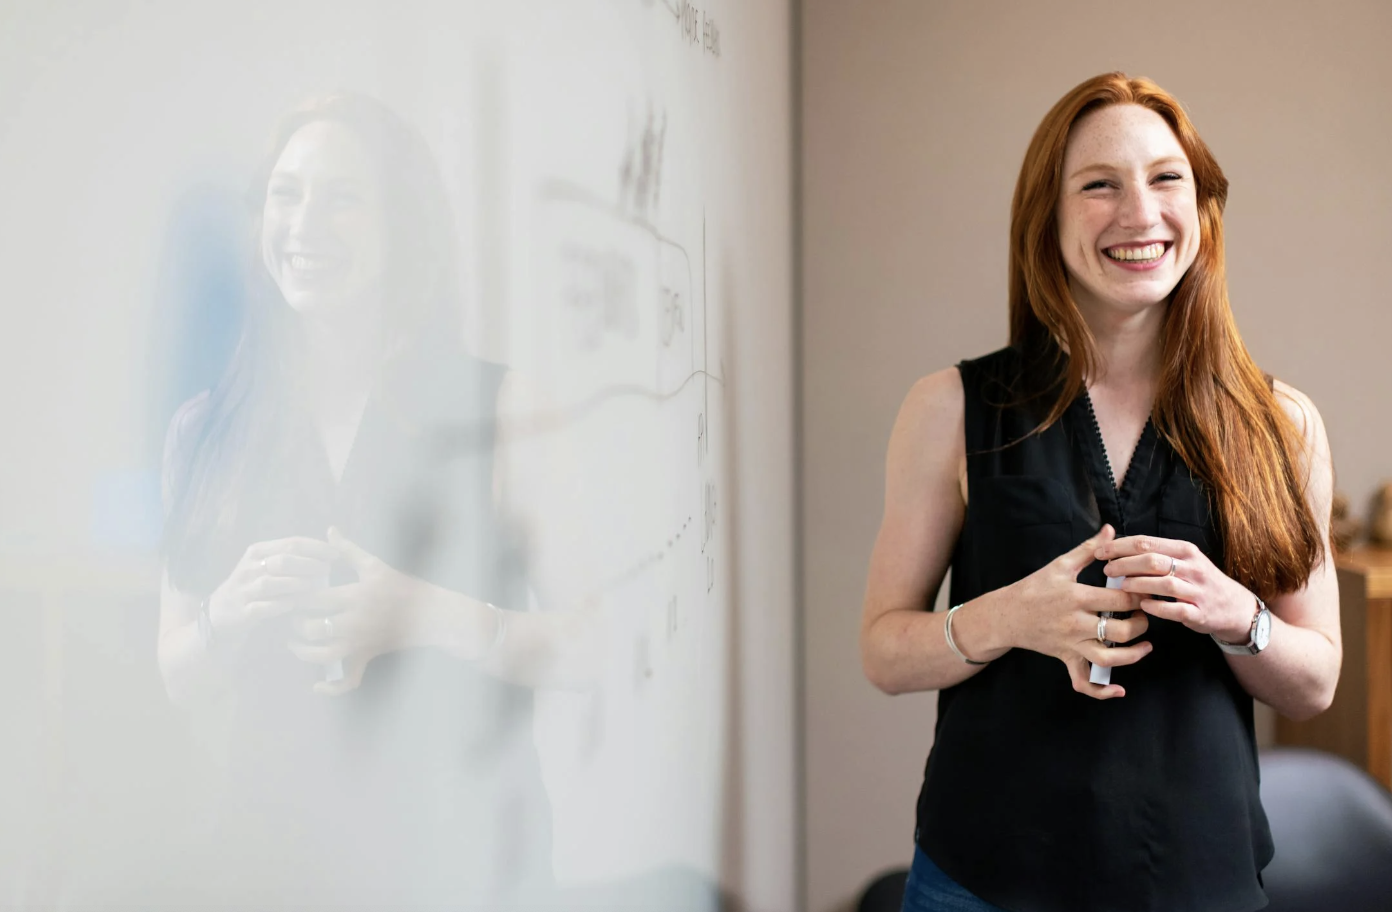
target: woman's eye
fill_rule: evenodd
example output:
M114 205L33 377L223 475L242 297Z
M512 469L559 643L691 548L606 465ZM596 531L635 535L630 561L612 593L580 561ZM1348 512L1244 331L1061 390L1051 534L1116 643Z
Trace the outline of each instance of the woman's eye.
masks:
M1172 172L1168 172L1157 176L1156 181L1175 181L1182 180L1182 175Z
M1097 180L1088 183L1083 186L1081 190L1086 191L1099 189L1103 189L1109 185L1105 180Z

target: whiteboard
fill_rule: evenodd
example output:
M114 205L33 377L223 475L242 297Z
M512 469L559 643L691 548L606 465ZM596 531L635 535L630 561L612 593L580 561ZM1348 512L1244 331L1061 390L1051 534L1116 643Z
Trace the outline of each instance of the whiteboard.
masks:
M716 909L722 891L754 907L787 908L793 901L795 774L792 682L791 155L787 3L691 5L683 0L500 3L356 2L88 4L72 1L0 13L0 176L7 204L0 216L0 263L11 330L0 343L6 466L0 485L0 587L13 686L6 697L20 749L0 760L0 815L25 823L0 840L0 904L102 908L103 895L160 905L156 873L171 862L219 760L218 728L171 706L160 685L153 638L159 574L159 441L175 405L215 379L234 342L235 326L191 294L187 258L221 243L222 260L196 263L198 276L245 256L238 198L277 118L309 95L339 88L369 94L391 106L424 135L446 181L458 239L465 347L526 379L523 406L499 418L514 428L530 497L543 505L531 547L530 614L548 615L596 605L602 663L584 688L535 690L531 732L549 799L552 879L572 896L674 899Z

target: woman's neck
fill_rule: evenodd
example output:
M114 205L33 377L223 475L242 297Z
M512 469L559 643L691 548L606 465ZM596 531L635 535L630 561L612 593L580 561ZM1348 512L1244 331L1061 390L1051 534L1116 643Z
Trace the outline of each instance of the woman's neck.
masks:
M1097 376L1086 378L1089 388L1101 387L1116 391L1141 391L1152 394L1158 382L1161 364L1162 333L1167 306L1145 308L1135 313L1122 313L1112 308L1083 309L1083 316L1092 333L1098 358Z
M305 320L302 325L303 344L300 375L301 387L312 409L321 416L336 417L347 411L357 412L376 379L385 354L381 333L371 326L319 320Z

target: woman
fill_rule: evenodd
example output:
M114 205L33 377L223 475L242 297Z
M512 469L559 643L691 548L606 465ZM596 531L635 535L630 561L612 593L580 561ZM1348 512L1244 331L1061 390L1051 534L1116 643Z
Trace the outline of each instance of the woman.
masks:
M470 356L459 345L453 233L443 184L422 139L386 107L366 97L338 95L309 104L285 120L252 190L257 243L244 330L232 361L218 385L184 405L172 422L166 449L167 537L158 657L167 688L175 701L201 709L231 703L227 775L210 855L197 873L211 901L232 908L505 908L538 898L549 876L549 814L531 735L531 685L583 681L591 657L575 616L527 613L521 549L531 508L509 476L515 467L497 414L517 407L516 384L502 366Z
M1140 909L1240 912L1265 906L1260 874L1273 852L1259 797L1253 697L1294 719L1308 718L1330 705L1341 660L1335 573L1328 558L1332 468L1321 418L1304 394L1261 373L1241 343L1226 296L1222 226L1227 180L1179 104L1151 81L1113 73L1088 80L1064 96L1044 118L1026 154L1013 201L1010 246L1010 347L920 379L905 399L889 444L884 518L870 565L861 636L865 673L886 693L939 689L938 720L917 809L916 851L903 908L1035 912ZM927 613L950 566L952 610Z

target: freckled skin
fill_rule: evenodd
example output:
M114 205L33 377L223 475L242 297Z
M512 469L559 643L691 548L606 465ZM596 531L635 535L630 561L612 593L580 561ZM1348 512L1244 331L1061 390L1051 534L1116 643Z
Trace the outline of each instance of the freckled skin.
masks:
M1057 219L1061 251L1074 298L1085 314L1140 315L1168 298L1198 254L1199 228L1193 173L1184 150L1167 123L1154 111L1131 104L1104 107L1075 122L1065 151ZM1147 271L1132 271L1113 262L1103 251L1109 247L1157 240L1174 242L1158 267Z

